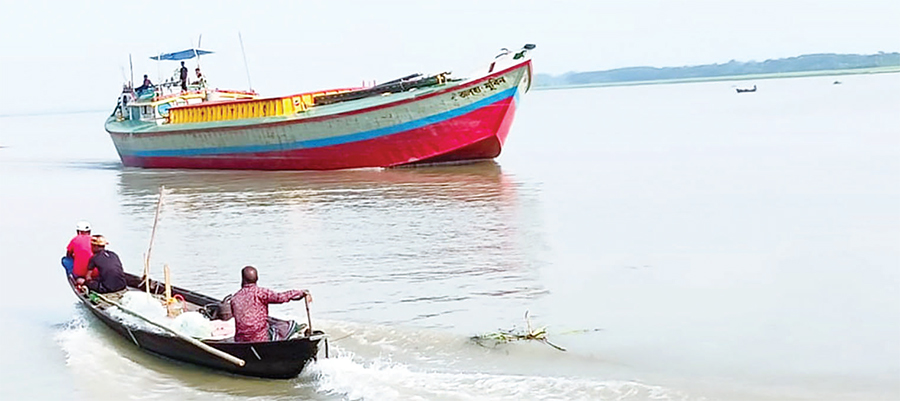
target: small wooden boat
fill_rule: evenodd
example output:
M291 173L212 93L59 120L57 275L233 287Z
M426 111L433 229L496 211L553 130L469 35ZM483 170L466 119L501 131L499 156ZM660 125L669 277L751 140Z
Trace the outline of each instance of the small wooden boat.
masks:
M152 354L235 374L265 378L286 379L296 377L312 359L316 359L319 343L324 337L322 330L305 334L301 337L278 341L239 343L231 339L217 340L200 340L186 337L145 325L128 324L114 312L122 306L102 294L85 294L78 291L71 276L69 276L70 286L83 304L106 325L143 350ZM212 311L220 302L211 297L173 286L171 290L173 296L183 297L185 311ZM145 291L146 287L138 276L126 273L127 291ZM164 293L164 285L154 280L149 280L150 293L160 295ZM279 319L270 318L270 322L287 322Z
M757 88L755 84L752 88L736 88L736 92L739 93L745 93L754 92L758 89Z

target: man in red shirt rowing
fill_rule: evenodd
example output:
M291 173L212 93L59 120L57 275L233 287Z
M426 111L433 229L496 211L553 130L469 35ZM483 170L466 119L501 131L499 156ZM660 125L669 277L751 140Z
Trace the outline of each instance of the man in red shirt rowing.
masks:
M255 267L247 266L242 269L242 288L231 297L231 311L235 320L235 332L234 341L239 342L264 342L274 340L269 334L268 309L268 304L278 304L306 298L307 302L312 302L312 298L308 290L291 290L279 293L257 286L258 273Z

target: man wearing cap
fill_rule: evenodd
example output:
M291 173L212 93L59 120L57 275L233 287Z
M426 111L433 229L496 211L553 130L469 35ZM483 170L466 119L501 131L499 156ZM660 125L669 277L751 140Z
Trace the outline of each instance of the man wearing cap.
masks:
M93 254L91 244L91 225L86 221L81 221L76 224L76 236L72 238L67 247L66 257L73 258L73 262L72 275L77 278L86 276L88 272L88 263Z
M91 243L93 255L88 263L88 269L97 269L99 276L88 278L85 284L90 289L96 292L103 293L117 292L125 289L126 285L125 276L121 261L117 255L113 252L105 249L109 242L101 235L96 235L91 238Z
M230 298L231 310L235 320L235 332L234 341L239 342L261 342L270 341L271 337L269 332L268 315L268 305L284 303L293 300L306 299L309 303L313 299L307 290L291 290L279 293L256 285L258 274L256 269L251 266L247 266L242 269L242 288Z

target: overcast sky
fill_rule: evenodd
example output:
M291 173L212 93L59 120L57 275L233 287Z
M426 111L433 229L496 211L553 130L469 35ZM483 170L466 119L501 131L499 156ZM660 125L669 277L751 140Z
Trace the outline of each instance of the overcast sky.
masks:
M147 58L155 53L182 50L196 44L202 33L202 47L217 52L200 60L214 87L244 89L249 87L237 33L242 35L253 88L264 95L273 96L332 87L357 86L364 80L381 82L415 72L429 73L450 70L459 75L489 61L501 47L519 47L527 42L539 45L533 54L536 71L554 74L644 65L661 67L788 57L810 53L870 53L900 51L900 1L650 1L515 1L497 0L421 1L295 1L291 2L185 1L56 2L0 0L0 77L2 84L0 115L59 110L112 109L128 69L128 54L132 54L136 78L147 72L153 80L170 75L177 65L174 61L158 63Z

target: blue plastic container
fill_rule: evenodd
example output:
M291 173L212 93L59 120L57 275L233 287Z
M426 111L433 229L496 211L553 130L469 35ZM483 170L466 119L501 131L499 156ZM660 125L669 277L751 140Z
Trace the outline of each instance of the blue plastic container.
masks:
M74 258L66 256L64 256L61 260L61 264L65 269L68 274L72 274L73 273L74 263Z

